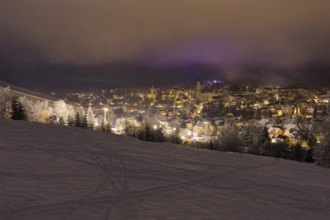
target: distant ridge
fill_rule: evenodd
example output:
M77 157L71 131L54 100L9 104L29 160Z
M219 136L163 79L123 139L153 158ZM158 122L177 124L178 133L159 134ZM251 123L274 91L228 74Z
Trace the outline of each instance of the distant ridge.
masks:
M5 82L0 80L0 88L5 88L9 87L11 91L12 92L17 94L18 95L31 97L37 99L53 102L57 101L60 99L56 97L55 97L42 93L34 91L24 88L18 86L10 83Z
M47 101L51 103L64 99L62 99L58 97L52 96L42 93L27 89L10 83L5 82L0 80L0 89L4 89L8 87L10 88L10 92L11 92L18 96L23 96L31 98L37 100L43 101ZM78 103L76 103L65 100L66 104L73 106L74 108L78 108L82 106ZM102 111L101 109L95 108L93 109L97 110Z

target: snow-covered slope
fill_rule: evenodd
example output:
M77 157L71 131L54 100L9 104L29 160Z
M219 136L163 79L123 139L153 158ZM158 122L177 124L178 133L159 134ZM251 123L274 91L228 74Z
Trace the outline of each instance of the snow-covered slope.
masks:
M175 145L143 142L135 139L75 128L38 124L18 121L0 120L0 220L81 220L140 219L144 220L153 219L278 219L330 219L330 170L315 165L258 156L194 149Z

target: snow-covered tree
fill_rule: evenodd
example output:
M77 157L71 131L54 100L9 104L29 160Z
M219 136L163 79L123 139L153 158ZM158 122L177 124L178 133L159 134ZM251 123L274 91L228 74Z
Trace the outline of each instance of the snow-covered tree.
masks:
M55 102L54 101L53 108L54 113L56 116L58 121L61 117L66 120L68 118L69 114L68 107L64 100L60 100Z
M5 118L9 117L9 111L11 103L12 97L11 92L9 87L5 88L0 88L0 118Z
M54 116L53 108L50 106L48 101L44 100L45 101L37 100L29 99L29 98L22 96L24 97L20 97L19 100L23 105L25 108L29 121L31 121L43 123L48 123L50 118Z
M88 128L93 129L94 127L95 122L93 110L92 111L91 104L88 108L87 113L86 119L87 117L87 122Z
M33 119L36 119L32 117L35 115L34 114L34 102L36 102L32 100L27 98L28 97L22 96L18 98L18 100L24 107L26 112L27 118L28 116L29 121L38 121Z
M48 116L49 114L48 118L51 114L49 107L50 109L49 102L47 101L38 101L40 100L33 102L33 111L31 115L29 115L29 119L32 121L35 121L43 123L47 122L43 119L43 115L47 114ZM48 113L45 113L46 112Z
M72 105L69 105L67 106L68 110L68 118L66 119L72 118L70 119L74 119L76 114L76 113Z
M85 109L81 106L77 108L75 112L78 113L80 113L78 114L82 117L86 115Z
M49 103L48 101L34 101L33 104L33 111L31 115L32 116L30 120L32 121L36 121L42 123L48 123L51 121L53 121L54 113L53 108Z

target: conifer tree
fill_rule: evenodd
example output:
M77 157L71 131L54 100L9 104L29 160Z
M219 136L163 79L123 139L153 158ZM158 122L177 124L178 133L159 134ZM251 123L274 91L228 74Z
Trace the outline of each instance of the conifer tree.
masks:
M87 115L86 115L82 117L81 122L81 128L86 128L84 129L88 128L87 117Z
M328 135L315 149L314 157L317 165L330 168L330 135Z
M93 110L92 111L91 105L89 105L89 109L88 107L86 118L87 116L87 125L89 129L93 129L94 127L95 122Z
M213 150L214 148L214 144L211 140L208 144L208 149Z
M101 126L101 131L104 131L102 132L106 131L105 125L103 120L102 119Z
M106 127L105 125L105 131L111 133L111 127L110 123L107 123Z
M304 160L304 151L300 144L298 142L298 144L291 148L291 156L293 160L302 161Z
M226 151L236 152L240 152L240 144L239 133L237 129L235 127L231 126L224 126L224 127L221 131L221 142L219 146L219 150Z
M16 120L23 120L27 121L27 117L26 112L23 105L19 102L18 98L14 98L12 101L12 106L11 119Z
M163 129L162 128L158 128L156 129L152 132L155 140L155 142L163 142L165 141L165 137L163 131Z
M68 118L68 125L70 126L74 126L74 121L72 117L70 115Z
M74 125L77 127L82 127L82 122L81 117L79 113L80 112L77 112L75 118Z
M154 141L154 137L152 133L151 134L151 129L149 125L146 125L145 128L145 137L146 139L144 140L149 141Z
M145 134L145 130L144 129L140 129L137 134L137 138L141 140L145 140L146 139Z
M264 127L253 125L248 125L241 131L240 135L240 139L243 145L250 147L249 152L253 154L260 154L260 149L263 143L264 143L268 140L269 140L267 129Z
M20 119L19 114L19 103L17 98L13 98L12 100L11 107L11 119L16 120L20 120L19 117Z
M59 120L58 124L59 123L61 125L65 125L65 123L63 117L60 117Z

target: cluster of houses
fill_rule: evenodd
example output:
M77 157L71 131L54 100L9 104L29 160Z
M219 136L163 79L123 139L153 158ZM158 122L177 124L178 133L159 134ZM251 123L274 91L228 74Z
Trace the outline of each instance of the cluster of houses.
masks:
M247 125L253 123L267 127L272 143L285 142L289 144L299 144L304 147L308 147L306 140L301 140L298 132L307 127L310 128L315 120L324 121L329 120L330 90L299 89L293 88L247 86L234 87L220 83L212 85L198 81L194 87L159 88L143 89L132 89L112 90L107 93L103 91L101 95L85 94L78 94L84 100L93 103L98 111L97 117L102 120L103 115L102 106L108 106L110 110L107 114L112 128L115 133L124 134L126 126L140 127L147 123L153 128L162 128L165 135L179 135L183 141L188 142L196 141L201 142L208 142L219 138L219 132L223 126L235 126L239 129L243 129ZM300 124L302 119L305 124L303 128Z

